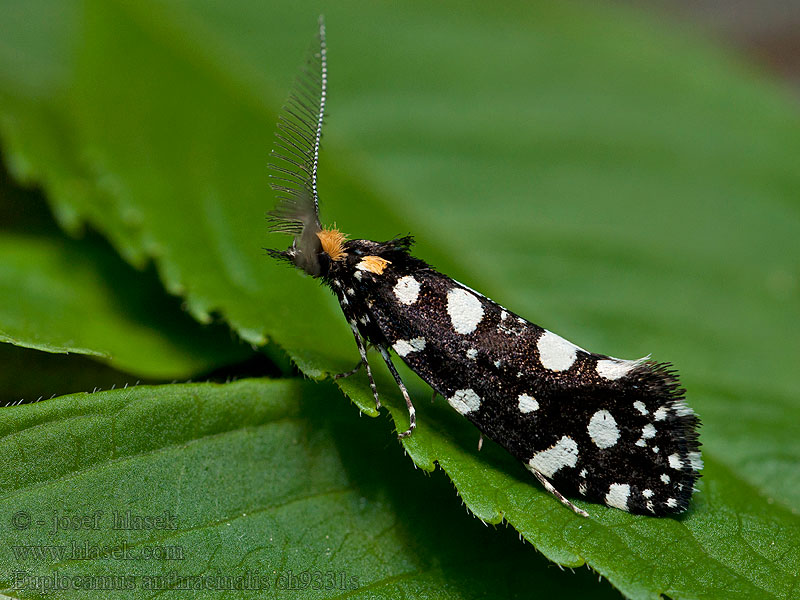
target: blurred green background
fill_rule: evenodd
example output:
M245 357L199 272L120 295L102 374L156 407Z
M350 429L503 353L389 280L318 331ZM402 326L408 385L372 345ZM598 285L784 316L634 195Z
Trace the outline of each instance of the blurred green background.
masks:
M0 182L0 293L0 394L6 403L135 383L256 376L320 377L350 368L358 356L334 299L314 282L266 258L262 248L287 246L287 239L267 236L264 215L273 205L266 169L275 119L313 36L318 15L324 12L328 28L330 95L320 170L322 218L356 237L379 239L413 232L420 257L513 310L588 349L627 358L647 355L674 362L702 419L704 451L714 465L739 477L744 491L795 515L800 506L797 363L800 356L800 185L796 39L781 33L797 16L763 8L756 22L740 7L708 2L682 9L660 5L535 2L480 3L234 2L152 0L147 2L34 0L0 6L0 151L7 170ZM636 596L635 570L614 572L612 559L598 569L628 595ZM420 466L442 459L422 437L406 449ZM363 380L342 384L364 412L373 412ZM421 398L427 393L406 373Z

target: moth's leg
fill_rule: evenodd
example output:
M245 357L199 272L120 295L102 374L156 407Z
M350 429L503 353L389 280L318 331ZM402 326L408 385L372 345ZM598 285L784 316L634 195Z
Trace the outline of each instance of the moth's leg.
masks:
M478 447L478 451L481 451L483 443L483 436L481 432L479 435Z
M532 470L533 473L547 491L554 495L560 502L571 509L577 514L584 517L589 517L589 514L576 506L555 489L555 487L540 473L538 471Z
M411 435L416 426L416 422L415 409L405 386L393 364L386 348L382 346L378 346L382 356L400 389L406 402L409 414L410 425L408 429L397 436L401 438L407 437Z
M438 392L434 389L432 393L431 401L432 403L435 401L436 397L438 394Z
M352 370L334 375L332 379L336 380L349 377L357 373L360 369L365 363L365 361L361 359ZM367 353L371 347L372 349L372 344L365 344L365 350Z
M346 372L336 374L333 376L334 380L350 377L351 376L358 372L365 362L359 361L355 367L351 370Z
M367 357L366 348L358 331L358 330L354 320L350 324L361 358L361 363L352 371L341 375L342 377L351 375L357 371L361 364L365 366L371 388L375 401L377 410L381 408L381 404L378 393L377 388L372 375L370 366Z

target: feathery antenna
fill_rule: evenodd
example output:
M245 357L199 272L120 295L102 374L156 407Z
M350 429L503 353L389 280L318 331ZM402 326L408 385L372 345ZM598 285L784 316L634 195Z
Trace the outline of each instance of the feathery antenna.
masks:
M309 52L303 69L298 77L278 119L276 137L269 166L273 170L271 188L277 192L278 206L269 213L270 231L302 236L303 240L299 240L302 251L311 249L302 247L304 239L311 242L321 228L318 216L317 169L327 89L327 69L324 17L319 18L318 42Z

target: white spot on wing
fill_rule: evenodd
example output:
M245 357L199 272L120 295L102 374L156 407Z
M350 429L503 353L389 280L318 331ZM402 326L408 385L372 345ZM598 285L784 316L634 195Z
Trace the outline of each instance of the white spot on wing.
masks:
M616 421L608 411L604 410L598 410L590 419L587 429L592 441L600 448L606 448L613 447L618 441L620 434Z
M605 359L597 361L596 370L598 375L608 380L616 380L621 378L628 374L638 363L638 361L631 361L616 359Z
M671 480L668 474L665 473L660 476L661 481L665 484L669 484Z
M666 500L666 505L669 507L673 508L677 506L677 502L674 498L670 498Z
M412 346L410 345L408 341L402 339L397 341L391 346L399 356L404 357L410 353L414 351Z
M477 349L473 348L470 348L466 353L467 358L474 360L477 358L478 353Z
M644 403L640 401L636 401L633 405L635 409L643 415L647 415L648 411Z
M420 351L424 350L426 346L426 342L425 338L418 337L411 339L410 344L416 351Z
M656 428L651 424L646 424L642 429L642 439L648 439L653 438L656 434Z
M415 303L418 298L420 287L419 282L412 276L404 276L399 279L394 287L393 291L399 302L406 305L411 305Z
M575 441L567 436L563 436L555 445L548 449L537 453L528 461L527 467L531 470L537 471L546 477L550 477L562 468L567 467L574 467L578 459L578 447Z
M608 493L606 494L605 501L608 506L628 511L628 500L630 493L630 486L627 484L614 483L610 485Z
M666 419L668 413L668 409L664 406L661 406L655 411L654 416L654 420L656 421L660 421Z
M668 462L670 467L677 470L681 470L683 467L683 463L679 455L675 453L668 457Z
M579 348L570 342L549 331L545 330L543 334L538 338L537 345L541 364L546 368L553 371L561 371L569 369L576 360L576 353Z
M538 410L539 405L535 398L529 395L525 394L521 394L518 398L518 404L520 412L526 414Z
M480 408L481 398L471 389L463 389L461 390L457 390L452 397L448 399L448 403L458 412L463 415L465 415Z
M644 489L642 492L642 496L649 499L650 498L654 495L653 491L650 489Z
M466 335L472 333L483 318L484 312L483 306L478 298L467 290L460 288L453 288L447 292L447 310L454 328L457 333Z
M409 341L403 340L399 340L394 343L392 347L399 356L404 357L413 352L425 350L426 340L423 338L414 338Z

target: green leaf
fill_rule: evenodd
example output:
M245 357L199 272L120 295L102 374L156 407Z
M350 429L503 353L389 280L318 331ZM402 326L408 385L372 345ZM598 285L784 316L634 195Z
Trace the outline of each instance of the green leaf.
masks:
M0 344L0 406L6 406L50 398L63 394L103 389L112 389L140 383L151 383L149 379L117 370L87 355L71 354L56 354L38 351L10 344Z
M577 517L544 492L532 494L530 474L499 446L487 441L481 453L476 452L477 432L444 404L433 407L418 400L418 426L413 436L404 444L409 455L422 468L433 470L435 460L453 481L465 503L476 516L489 523L509 522L549 558L569 567L585 563L604 575L628 597L649 598L661 594L674 598L794 598L800 556L794 550L800 537L800 525L796 509L783 506L769 487L759 488L746 482L741 473L728 467L714 450L713 440L704 442L706 468L689 512L676 520L633 516L594 504L575 502L593 517L587 520ZM771 432L778 438L759 451L761 466L775 473L788 471L795 443L793 429L784 427L774 419ZM403 402L394 396L389 409L402 430L408 420ZM733 446L753 448L754 439L741 439ZM709 394L704 400L722 405L726 399ZM426 397L425 389L418 387L413 395L420 400ZM789 451L785 455L780 448L782 442Z
M0 234L0 294L5 299L0 306L0 341L48 352L85 354L99 357L117 368L150 378L184 378L241 360L253 352L248 348L234 343L222 326L203 327L181 312L179 300L167 298L152 273L138 273L119 259L107 245L92 237L80 243L65 239L41 218L41 199L32 193L22 193L3 177L0 181L0 195L3 199L3 230ZM3 364L9 367L12 354L4 352ZM20 372L8 368L2 379ZM10 390L7 384L3 389L4 394Z
M648 354L675 362L705 424L702 434L707 468L692 510L682 519L646 519L591 505L592 521L578 519L533 485L520 466L491 446L479 462L472 448L475 432L445 408L429 407L417 388L420 429L404 446L418 465L430 469L437 461L453 480L470 509L486 520L506 519L551 559L573 566L585 560L630 597L797 597L800 482L796 468L800 447L793 425L800 416L794 373L800 348L797 188L800 121L788 96L702 43L616 9L552 3L517 4L503 12L476 5L454 13L438 4L411 7L365 6L342 2L328 12L331 65L331 111L322 164L323 217L360 236L379 239L410 231L420 238L418 254L452 275L587 348L629 358ZM86 217L132 261L153 256L167 288L185 295L190 310L201 319L216 309L248 341L276 340L309 376L347 369L356 359L349 334L330 295L299 275L261 259L262 215L267 208L265 158L275 114L310 36L317 10L292 3L137 3L90 3L86 13L63 19L62 32L45 40L29 31L40 15L9 21L20 53L45 66L37 77L15 71L7 46L0 47L0 123L14 172L44 184L63 223ZM367 411L371 400L363 377L341 385ZM390 385L381 386L400 430L408 421Z
M117 368L153 378L183 378L208 371L221 364L233 363L251 354L250 348L232 342L228 333L218 326L203 329L180 311L178 303L166 297L154 279L136 272L99 244L87 242L80 244L61 239L5 233L0 239L0 294L5 300L0 306L0 341L49 352L86 354L99 356Z
M80 243L64 239L40 194L14 186L4 171L0 171L0 286L4 300L0 307L0 338L9 343L0 344L0 405L69 393L132 384L140 379L157 382L158 378L171 379L211 373L221 374L220 367L254 356L252 350L232 340L230 332L222 325L205 326L197 324L180 309L180 300L166 297L153 272L138 273L118 257L110 247L92 235ZM79 356L80 351L96 359Z
M0 174L0 291L4 300L0 307L0 341L48 352L92 355L117 368L150 379L176 379L205 373L253 355L250 348L234 342L226 328L218 324L204 327L196 323L180 309L180 300L165 298L162 288L152 272L139 273L123 262L107 245L91 235L80 243L67 240L59 233L39 194L15 187L3 170ZM61 380L61 385L52 391L79 391L81 387L72 387L79 381L88 382L89 373L96 378L89 388L120 381L120 373L72 360L63 361L63 369L53 360L2 348L1 397L13 402L21 398L13 393L24 389L37 395L51 395L37 370L36 385L26 385L19 376L22 371L11 366L26 354L21 364L36 362ZM81 372L66 375L69 367Z
M612 589L598 586L589 573L558 573L532 548L519 542L511 530L489 530L463 512L444 477L425 478L385 443L385 429L341 409L334 386L291 381L245 380L227 385L203 384L146 387L71 396L5 409L0 429L0 514L5 540L0 555L0 587L6 596L30 598L60 597L95 598L99 591L50 589L50 594L41 593L44 585L129 586L100 588L104 598L161 597L219 597L219 590L180 586L247 582L251 589L229 597L271 595L304 598L352 597L357 598L435 597L446 598L520 597L535 594L616 598ZM153 582L167 589L148 591Z

